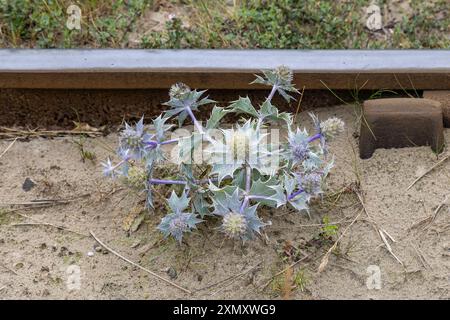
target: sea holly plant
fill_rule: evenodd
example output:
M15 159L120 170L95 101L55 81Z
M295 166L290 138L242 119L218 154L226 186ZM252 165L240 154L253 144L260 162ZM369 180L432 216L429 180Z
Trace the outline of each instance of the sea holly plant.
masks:
M208 220L219 219L220 227L211 227L222 232L226 237L246 241L252 239L271 223L261 217L260 210L263 206L277 208L287 205L308 214L311 200L321 196L326 178L335 161L328 151L328 143L344 130L344 122L335 117L322 121L314 114L310 114L314 127L312 134L294 123L292 114L279 111L272 103L272 99L277 92L288 101L294 99L290 94L300 94L292 84L293 74L289 68L283 66L266 71L253 82L270 86L271 90L266 100L256 108L248 97L241 97L226 107L219 107L201 91L193 90L181 82L172 86L169 93L168 110L152 121L152 129L146 129L142 119L134 125L127 124L120 134L117 155L120 160L114 164L109 158L102 164L105 176L122 180L128 186L145 195L146 206L151 212L154 206L153 199L154 192L164 184L172 189L164 214L158 228L165 237L172 237L181 243L184 235L197 229L198 225L203 224ZM177 173L169 177L157 177L158 167L171 161L165 145L173 145L177 151L176 163ZM189 120L194 128L184 137L172 138L174 122L181 128ZM276 123L287 130L287 138L281 141L277 132L268 132L268 125ZM225 128L221 121L229 114L238 114L243 117L241 121ZM195 113L211 111L205 126L196 118Z

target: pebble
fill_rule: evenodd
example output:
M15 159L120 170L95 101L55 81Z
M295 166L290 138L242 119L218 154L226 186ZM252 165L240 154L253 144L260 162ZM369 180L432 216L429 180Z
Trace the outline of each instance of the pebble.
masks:
M87 253L88 258L89 257L93 257L94 256L94 252L90 251Z
M22 186L22 189L26 192L30 191L35 185L36 185L34 181L27 177L24 182Z
M175 268L171 267L167 270L167 273L171 279L176 279L177 277L177 272Z

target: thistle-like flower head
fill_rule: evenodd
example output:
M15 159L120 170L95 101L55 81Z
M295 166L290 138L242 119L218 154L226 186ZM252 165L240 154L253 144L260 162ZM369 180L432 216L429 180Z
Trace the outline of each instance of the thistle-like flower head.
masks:
M321 193L322 193L322 179L323 175L319 172L307 172L302 174L298 175L299 184L300 186L308 195L315 196Z
M179 83L172 86L170 92L170 100L163 104L172 107L168 110L164 112L167 114L165 115L169 117L177 115L180 127L184 122L188 115L193 111L198 110L198 107L206 104L215 102L207 97L202 97L206 90L201 91L191 90L188 86Z
M165 237L172 236L179 242L181 243L183 234L186 232L191 232L191 230L196 228L197 223L201 222L201 219L196 218L195 214L191 213L179 212L174 212L176 213L171 213L165 216L157 228L163 233Z
M220 229L229 237L235 239L240 239L244 241L252 239L255 233L260 233L260 229L265 226L270 225L270 223L264 223L256 214L257 205L242 208L242 200L239 196L239 190L237 187L231 195L227 193L217 194L213 200L214 208L213 214L215 214L223 217L222 225Z
M206 153L210 155L210 162L213 166L213 172L219 174L219 180L226 176L232 176L234 171L246 164L250 165L253 168L263 171L269 170L267 161L263 161L265 157L269 152L263 142L266 134L262 134L255 129L250 120L242 126L237 125L237 127L232 129L222 130L223 136L223 141L216 141L210 145L208 149L206 149Z
M125 122L125 128L122 132L120 136L120 150L128 150L127 152L131 159L140 159L144 156L146 152L146 148L151 140L152 136L144 131L143 116L135 126L131 126Z
M293 73L291 69L284 65L282 65L277 67L274 71L275 74L278 82L281 86L286 86L284 87L290 86L292 85L293 77Z
M172 85L169 91L169 95L171 99L182 99L183 96L191 91L191 89L185 84L181 82L175 83L177 84Z
M234 212L230 211L223 216L223 219L222 228L225 233L225 234L231 238L240 238L245 235L247 227L247 222L245 217L242 213Z
M181 243L183 234L186 232L190 232L196 228L196 224L200 223L202 220L198 219L194 213L183 212L187 209L189 203L189 199L184 190L181 197L178 197L174 191L173 191L171 196L168 202L170 209L171 207L172 212L165 216L161 221L157 228L163 233L165 237L172 236L179 242Z
M306 130L300 130L298 127L296 131L289 131L288 136L288 140L289 144L288 153L287 155L289 159L293 161L293 163L301 163L309 158L311 154L311 151L308 140L308 134Z
M341 119L334 117L332 117L320 123L320 126L321 132L327 141L329 141L344 131L345 124L344 123Z
M277 92L286 100L289 102L292 99L296 100L286 92L290 92L299 93L292 83L293 79L293 73L291 69L286 66L280 66L275 69L263 71L264 77L256 75L256 79L253 83L265 84L276 88Z

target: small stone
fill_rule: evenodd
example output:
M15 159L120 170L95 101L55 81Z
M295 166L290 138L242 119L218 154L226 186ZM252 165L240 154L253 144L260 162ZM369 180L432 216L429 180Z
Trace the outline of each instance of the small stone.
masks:
M102 252L102 247L99 245L94 245L94 250L97 252Z
M171 267L167 270L167 273L171 279L176 279L177 277L177 272L175 268Z
M22 189L26 192L30 191L35 185L36 185L34 181L27 177L24 182L22 186Z
M370 30L372 31L381 30L383 26L382 23L381 8L377 5L373 4L366 8L367 19L366 22L366 27Z
M18 270L24 267L24 264L22 263L17 263L14 265L14 269L17 270Z
M50 272L50 270L48 266L42 266L41 268L41 272L46 272L46 273Z
M42 293L42 296L45 297L50 295L50 293L48 289L44 289Z
M90 251L87 253L88 258L89 257L93 257L94 256L94 252Z

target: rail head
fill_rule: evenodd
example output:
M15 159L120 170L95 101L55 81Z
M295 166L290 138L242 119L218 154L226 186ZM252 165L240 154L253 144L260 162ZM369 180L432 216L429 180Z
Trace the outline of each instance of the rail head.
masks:
M0 88L123 89L138 89L167 88L176 81L183 81L195 88L236 89L262 88L248 85L253 79L253 75L261 70L274 68L279 65L286 65L294 71L294 80L297 86L309 89L353 89L363 86L367 89L450 89L450 50L151 50L129 49L72 49L68 50L52 49L1 49L0 54Z

